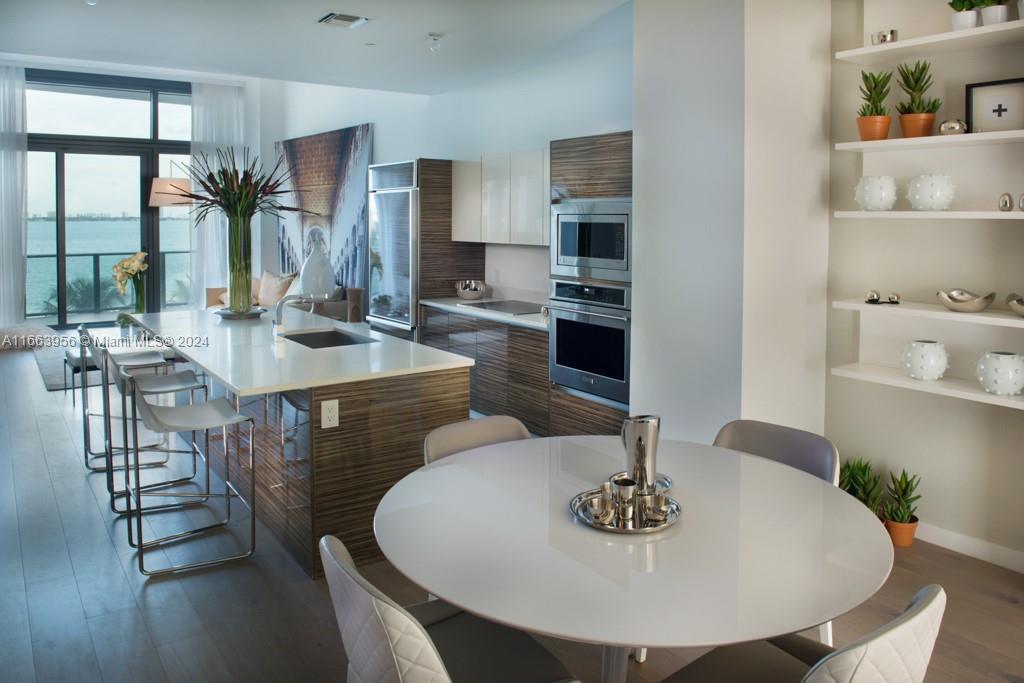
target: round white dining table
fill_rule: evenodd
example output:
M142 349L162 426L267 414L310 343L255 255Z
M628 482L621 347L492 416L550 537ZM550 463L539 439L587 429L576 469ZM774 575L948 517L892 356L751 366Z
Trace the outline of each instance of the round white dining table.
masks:
M830 621L869 599L886 580L894 561L891 541L877 518L852 496L807 473L766 459L718 447L662 439L657 452L657 470L675 480L670 495L680 502L683 514L675 525L653 534L628 535L603 532L576 520L567 507L572 497L626 468L623 446L617 437L584 436L530 439L482 447L443 458L404 477L382 498L374 518L375 536L386 558L406 577L434 595L482 618L538 634L603 646L602 681L625 681L629 647L669 648L715 646L790 634Z

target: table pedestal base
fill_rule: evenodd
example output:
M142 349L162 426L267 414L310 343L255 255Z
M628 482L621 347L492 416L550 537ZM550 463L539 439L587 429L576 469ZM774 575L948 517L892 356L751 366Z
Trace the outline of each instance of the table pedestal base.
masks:
M627 671L630 648L611 646L603 646L602 651L601 683L625 683L627 679Z

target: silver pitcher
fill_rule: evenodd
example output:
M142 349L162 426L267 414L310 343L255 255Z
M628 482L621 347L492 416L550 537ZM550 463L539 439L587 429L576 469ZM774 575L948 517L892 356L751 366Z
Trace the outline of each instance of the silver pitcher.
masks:
M641 495L655 494L657 476L656 457L660 427L660 417L652 415L629 416L623 422L621 435L627 458L627 472L631 472L633 479L636 483L636 494Z

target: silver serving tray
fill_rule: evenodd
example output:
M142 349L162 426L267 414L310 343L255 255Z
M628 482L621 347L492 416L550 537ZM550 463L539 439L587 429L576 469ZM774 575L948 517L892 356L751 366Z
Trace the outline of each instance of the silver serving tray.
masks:
M589 501L602 495L599 488L582 492L574 497L570 502L569 509L576 519L593 528L607 532L625 534L645 534L652 533L666 529L680 519L682 512L680 504L672 498L668 498L669 506L669 512L665 519L659 521L643 519L643 513L638 509L636 513L637 517L627 522L620 520L616 514L606 523L595 520L590 512Z
M228 308L223 308L215 310L214 313L225 320L242 320L259 318L262 314L267 312L267 308L258 307L254 307L244 313L234 313Z

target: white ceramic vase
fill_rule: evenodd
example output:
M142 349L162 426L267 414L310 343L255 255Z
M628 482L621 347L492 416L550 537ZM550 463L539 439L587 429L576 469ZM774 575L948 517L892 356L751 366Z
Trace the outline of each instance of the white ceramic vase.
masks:
M972 9L959 12L954 12L951 17L952 25L954 31L968 29L977 27L979 22L978 10Z
M897 188L895 180L892 176L862 176L856 185L854 198L858 206L865 211L886 211L892 209L897 199Z
M1008 5L995 5L984 7L980 9L982 25L988 26L1007 22L1009 17Z
M955 186L951 176L926 174L914 177L910 180L907 190L907 198L910 202L912 209L922 211L944 211L949 209L955 197Z
M914 379L926 381L934 381L942 378L948 367L949 356L943 344L932 340L915 340L910 342L905 346L903 354L903 366L909 376Z
M991 351L982 355L977 364L977 378L986 392L997 395L1010 396L1020 394L1024 388L1024 355L1009 352Z
M302 266L299 277L299 293L309 295L329 295L333 293L337 286L334 273L328 256L325 250L318 245L314 245Z

